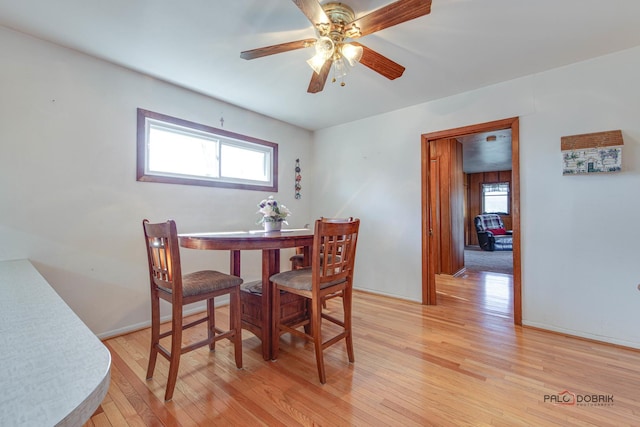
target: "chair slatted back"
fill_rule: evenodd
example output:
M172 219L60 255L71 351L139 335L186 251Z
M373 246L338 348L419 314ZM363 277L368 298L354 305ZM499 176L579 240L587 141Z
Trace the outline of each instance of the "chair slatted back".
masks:
M151 286L175 293L181 293L182 287L182 279L179 249L177 234L177 228L174 221L170 220L164 223L152 224L146 218L143 223L146 241Z
M352 281L358 232L360 220L351 218L345 219L328 219L322 218L316 221L315 227L313 252L312 273L316 282L320 284L344 280Z

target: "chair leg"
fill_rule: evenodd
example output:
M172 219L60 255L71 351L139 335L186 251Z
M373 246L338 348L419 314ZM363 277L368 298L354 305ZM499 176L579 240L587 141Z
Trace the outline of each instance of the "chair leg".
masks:
M310 299L306 299L306 315L309 319L312 311L311 306L312 300ZM310 336L312 335L311 324L310 320L303 327L306 334Z
M281 304L280 297L280 291L277 286L274 285L274 288L272 294L272 322L273 326L272 335L272 354L271 359L276 360L278 356L279 351L280 329L280 311L281 313L280 304Z
M215 329L215 302L214 298L207 299L207 316L208 338L210 339L214 338L216 334ZM209 343L209 351L215 351L215 345L216 341L214 340Z
M323 355L321 326L322 316L322 301L318 300L314 300L312 304L312 312L311 316L312 328L312 333L314 344L319 379L322 384L326 384L326 378Z
M177 379L177 376L179 368L182 344L183 319L182 308L180 305L174 304L173 309L172 321L171 348L170 362L168 377L165 395L165 401L170 401L172 398Z
M241 310L240 289L238 285L230 294L230 321L229 319L230 329L234 329L233 343L234 341L234 354L237 368L240 369L243 367L242 352L242 339L241 316Z
M158 352L158 348L160 331L160 319L159 298L155 295L151 295L151 343L148 367L146 375L147 380L152 378L155 368Z
M354 363L354 354L352 336L352 288L347 288L343 290L342 304L343 302L344 322L344 328L347 334L345 338L346 342L347 351L348 357L349 362Z

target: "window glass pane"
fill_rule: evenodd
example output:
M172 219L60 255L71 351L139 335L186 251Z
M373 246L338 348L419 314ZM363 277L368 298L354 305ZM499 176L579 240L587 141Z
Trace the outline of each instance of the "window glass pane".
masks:
M221 147L221 173L222 177L239 178L264 182L269 182L268 153L231 145L223 144Z
M208 177L219 177L217 156L218 141L193 135L188 135L178 131L151 125L149 130L148 145L148 170L161 173Z
M496 213L509 214L509 183L493 183L491 184L483 184L483 213Z

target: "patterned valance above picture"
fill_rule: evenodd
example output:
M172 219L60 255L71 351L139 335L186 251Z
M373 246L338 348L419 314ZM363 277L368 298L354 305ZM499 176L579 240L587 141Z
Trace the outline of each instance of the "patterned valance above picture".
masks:
M563 175L570 175L621 171L623 138L621 130L609 131L577 135L561 137L561 147L563 162Z

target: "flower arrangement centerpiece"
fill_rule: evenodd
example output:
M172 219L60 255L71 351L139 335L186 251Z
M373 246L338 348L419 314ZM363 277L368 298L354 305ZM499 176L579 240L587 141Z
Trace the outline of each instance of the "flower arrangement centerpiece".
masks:
M268 198L261 201L258 205L259 209L257 213L263 215L257 223L264 225L266 231L280 230L283 223L287 224L286 219L291 213L287 207L279 203L273 196L269 196Z

